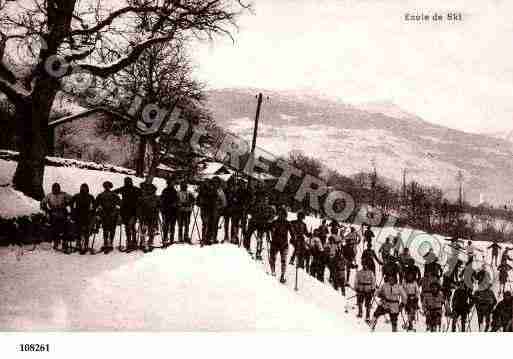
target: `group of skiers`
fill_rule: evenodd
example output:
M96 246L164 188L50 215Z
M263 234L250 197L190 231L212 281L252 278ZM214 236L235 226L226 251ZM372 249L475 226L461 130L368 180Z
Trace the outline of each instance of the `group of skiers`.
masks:
M89 192L89 186L85 183L80 186L80 192L73 197L62 191L58 183L53 183L51 192L41 202L41 207L48 215L50 230L49 236L53 241L55 249L70 254L75 249L81 254L94 253L94 243L89 242L93 234L93 241L100 225L103 233L103 245L100 249L106 254L114 250L114 240L118 223L122 223L125 227L126 241L126 247L120 249L126 251L141 249L145 251L151 251L154 247L154 238L158 230L163 230L162 246L167 246L173 243L175 227L178 221L178 242L190 242L189 227L192 209L195 199L185 182L180 183L178 192L174 187L174 182L170 179L160 197L156 195L156 188L153 184L144 182L137 188L130 177L126 177L122 187L113 190L113 185L109 180L103 183L103 191L95 198Z
M128 176L122 187L115 189L110 181L103 182L104 191L95 198L91 195L87 184L82 184L78 194L71 196L62 191L58 183L53 184L51 193L42 200L41 206L48 214L51 235L55 249L71 254L73 247L81 254L94 251L90 238L100 224L103 230L103 245L101 249L106 254L113 250L116 230L120 222L125 226L126 246L118 249L128 252L137 249L150 252L155 246L154 239L159 231L163 248L175 242L175 230L178 223L178 242L191 243L190 226L194 206L198 205L201 222L201 231L195 217L193 226L197 229L201 244L217 243L220 220L224 219L224 241L242 245L251 254L252 237L256 234L255 259L261 260L266 239L271 274L276 276L276 258L279 253L281 261L281 282L286 283L287 264L294 264L321 282L327 281L344 296L353 282L359 318L363 317L365 308L365 320L373 330L381 316L388 315L393 331L397 331L398 321L401 315L404 330L414 330L413 324L417 322L419 313L424 315L427 331L440 331L445 310L446 324L445 329L467 331L475 307L480 330L490 331L512 331L513 299L510 292L505 288L510 270L508 248L504 249L500 262L497 261L501 247L496 241L487 248L492 250L492 261L499 273L500 303L491 289L491 278L485 267L475 270L473 266L475 251L470 241L465 249L455 241L451 246L453 252L443 268L431 249L424 257L423 274L398 233L394 238L388 236L377 252L373 248L375 237L370 225L362 225L361 233L353 226L345 226L334 220L328 225L326 219L312 231L307 228L304 212L298 212L296 219L289 221L287 208L271 206L268 195L262 191L253 191L233 177L225 184L217 177L199 184L196 197L188 188L187 182L180 182L177 191L175 180L169 179L160 196L156 195L156 186L145 181L137 188ZM459 259L463 253L467 259L466 263ZM289 260L289 246L294 249ZM375 301L378 305L371 314ZM381 276L378 282L378 267ZM356 272L352 281L351 272ZM362 250L357 259L360 246Z
M475 250L470 240L466 248L453 246L453 257L449 258L444 269L432 249L424 256L425 264L422 272L398 234L392 238L388 237L378 250L379 256L373 249L374 234L369 225L362 228L364 249L360 256L360 266L355 275L352 289L356 292L357 317L362 318L365 310L365 320L373 330L381 316L388 315L393 331L398 331L398 320L401 315L404 330L414 330L414 323L418 321L419 313L425 316L426 330L431 331L452 330L469 331L474 306L480 331L512 331L513 303L511 292L504 289L510 267L508 263L511 259L508 255L508 247L504 250L498 270L502 299L499 303L491 287L492 281L485 267L473 269ZM287 221L287 211L280 207L277 219L269 223L270 243L269 260L272 274L275 275L276 254L280 253L282 265L280 282L285 282L286 264L288 249L287 237L289 233L294 250L289 263L294 264L319 280L324 282L327 268L329 272L328 280L335 289L345 295L345 287L350 287L351 271L357 267L357 248L362 239L354 226L347 228L334 221L328 226L325 220L310 233L304 222L304 215L300 212L294 221ZM381 279L377 281L377 265L380 265ZM466 263L459 259L461 254L467 257ZM493 250L498 245L495 241L489 248ZM372 314L372 307L377 300L377 306ZM257 243L257 259L260 250ZM442 328L443 316L446 326Z

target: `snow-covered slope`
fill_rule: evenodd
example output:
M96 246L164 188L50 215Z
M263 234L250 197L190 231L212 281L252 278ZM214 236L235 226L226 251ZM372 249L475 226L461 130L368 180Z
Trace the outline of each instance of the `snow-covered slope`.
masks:
M326 331L352 332L362 329L358 325L304 298L265 274L242 249L231 245L223 245L201 248L197 246L177 245L166 251L157 251L147 254L121 254L89 256L67 256L51 251L37 250L17 261L7 250L0 254L0 289L3 294L0 306L0 330L121 330L220 331L275 330ZM316 296L324 300L342 302L342 298L329 289L316 286Z

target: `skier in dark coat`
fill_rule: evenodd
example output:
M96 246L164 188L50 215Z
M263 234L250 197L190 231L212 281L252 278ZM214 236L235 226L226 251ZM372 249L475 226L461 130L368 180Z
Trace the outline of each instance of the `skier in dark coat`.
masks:
M369 243L372 244L373 239L375 236L372 230L370 225L366 224L367 228L363 233L364 240L369 244Z
M297 255L297 259L299 268L304 268L305 266L307 250L306 238L311 236L304 221L306 215L302 212L297 212L297 219L291 222L293 230L294 236L294 252L290 260L293 261L294 256Z
M508 261L505 261L500 264L498 268L497 267L499 274L499 294L504 293L506 285L508 281L508 272L512 269L513 269L507 262Z
M340 289L343 296L345 296L345 289L346 283L349 284L346 280L346 276L347 264L348 260L346 254L346 246L339 245L336 251L335 255L333 259L333 263L332 267L334 272L333 275L333 286L336 291Z
M120 213L123 224L125 228L127 250L136 249L138 245L136 235L137 205L141 194L141 190L133 185L133 180L129 177L124 178L124 186L114 190L112 192L116 194L120 194L122 199L120 209Z
M356 273L355 279L355 283L354 288L357 294L357 300L358 312L357 317L361 318L363 314L363 309L362 311L363 304L365 304L366 314L365 319L368 323L370 320L370 315L372 300L376 287L376 280L374 272L368 267L367 263L362 263L363 268Z
M222 188L222 182L221 178L216 176L210 181L210 185L208 188L209 192L207 198L210 201L208 205L207 218L208 229L207 230L207 244L213 244L218 243L218 238L217 240L219 222L223 212L225 210L227 203L225 194Z
M261 255L263 242L263 236L269 233L270 229L270 225L275 216L274 208L269 203L269 198L267 194L260 192L258 192L255 199L256 202L251 211L251 217L244 240L244 247L250 252L251 238L255 231L257 235L256 252L256 259L262 259Z
M269 259L272 275L276 276L275 267L276 257L278 253L280 253L281 267L281 273L280 282L285 284L286 280L285 276L287 264L287 257L289 244L288 239L288 235L293 235L292 231L293 231L291 224L287 219L287 213L286 209L282 208L278 211L278 218L271 223L271 234L270 255Z
M416 315L419 308L419 303L420 293L418 284L415 272L411 271L406 274L404 278L404 282L403 287L405 292L407 296L407 300L405 308L408 318L408 324L406 329L410 331L415 329L413 327L413 322L415 321Z
M174 240L175 229L177 220L177 200L178 202L177 192L175 188L173 179L169 178L165 181L167 182L167 187L163 189L160 198L160 208L162 216L163 234L162 238L163 246L165 247L171 244L173 244Z
M346 259L346 283L350 283L350 277L351 269L357 267L355 260L357 252L357 247L361 240L360 236L359 236L354 227L350 227L350 233L345 236L344 255Z
M153 243L155 234L158 227L159 215L159 208L160 200L156 193L156 188L152 183L143 182L141 185L142 194L139 198L137 205L137 216L139 220L141 228L141 249L145 252L153 250ZM146 242L146 236L148 236L148 240Z
M395 278L395 281L397 284L398 280L398 275L400 270L395 258L391 256L390 256L384 258L387 258L387 262L383 265L382 269L382 273L384 282L389 282L391 277Z
M378 257L376 253L372 248L372 242L367 242L367 248L362 252L361 259L361 263L362 267L365 264L369 270L371 270L374 275L376 274L376 262L380 264L380 265L384 265L383 264Z
M460 281L457 288L452 296L451 314L452 320L452 332L455 332L458 320L459 318L461 325L461 332L465 332L466 328L467 318L473 305L472 299L471 292L467 287L463 281Z
M409 258L406 263L403 274L405 278L410 275L417 284L420 285L422 277L421 272L419 268L415 263L415 261L413 258Z
M210 226L209 221L211 218L209 214L214 210L213 207L215 204L215 194L210 180L207 179L199 185L197 203L200 209L200 214L202 226L201 231L201 245L209 244L208 237L208 231Z
M230 208L230 217L231 221L230 236L230 240L232 244L239 244L240 240L239 236L239 232L242 225L243 215L246 209L247 202L244 202L248 200L247 191L241 181L233 180L233 189L229 193L228 204Z
M195 201L194 195L188 190L188 186L185 181L180 184L180 189L177 194L178 224L178 241L187 243L191 244L191 239L189 235L190 229L190 223L191 215Z
M70 253L69 242L70 238L68 238L70 232L68 218L69 215L68 208L71 202L72 197L66 193L62 191L60 185L57 183L53 183L51 193L44 197L40 204L41 208L49 217L50 231L51 238L54 242L53 248L57 250L61 242L63 243L63 249L66 253Z
M492 256L491 265L494 264L497 268L497 263L500 249L501 249L500 245L497 242L497 240L493 240L495 241L486 249L491 249L492 251Z
M89 249L89 239L95 212L95 198L90 194L88 185L84 183L80 187L80 192L74 196L71 201L72 214L78 234L77 247L81 255L86 254Z
M329 233L329 228L328 228L326 219L323 219L320 226L317 228L319 232L318 231L319 239L320 239L323 246L326 244L327 237Z
M491 316L492 312L495 307L497 303L496 297L492 290L489 287L485 289L480 289L476 290L473 300L475 304L478 319L479 331L481 331L483 322L483 320L485 324L484 331L486 332L490 329Z
M499 302L493 311L492 331L495 332L501 329L504 332L512 332L513 330L512 320L513 316L513 298L510 291L506 291L504 294L503 301Z
M441 289L440 285L437 281L431 283L430 292L424 293L422 301L423 306L423 310L426 316L427 331L435 332L440 330L443 306L445 305L445 299Z
M425 261L426 261L424 267L424 277L429 276L433 277L435 279L439 282L443 274L443 269L441 265L440 265L438 261L438 257L430 250L424 257Z
M97 196L96 202L102 225L104 244L102 248L104 254L107 254L113 250L113 245L116 229L117 222L118 220L120 200L117 194L111 191L113 184L109 181L103 182L104 191Z

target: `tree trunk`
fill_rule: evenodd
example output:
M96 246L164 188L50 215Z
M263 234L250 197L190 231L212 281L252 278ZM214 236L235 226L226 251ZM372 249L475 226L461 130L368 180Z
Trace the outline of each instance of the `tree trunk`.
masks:
M145 165L146 150L147 144L147 138L143 136L140 136L139 139L138 149L137 153L136 164L136 175L139 177L143 177L144 173Z
M46 137L38 130L39 126L35 125L36 122L40 123L41 119L37 113L33 113L27 107L17 109L18 141L19 156L18 163L13 179L14 188L37 200L41 200L44 196L43 186L45 158L46 154Z
M17 167L13 179L14 187L28 196L40 201L44 196L43 183L44 179L45 159L47 153L48 121L50 110L59 86L58 79L46 79L41 79L35 84L31 99L26 99L21 103L17 104L16 109L18 144L20 154Z

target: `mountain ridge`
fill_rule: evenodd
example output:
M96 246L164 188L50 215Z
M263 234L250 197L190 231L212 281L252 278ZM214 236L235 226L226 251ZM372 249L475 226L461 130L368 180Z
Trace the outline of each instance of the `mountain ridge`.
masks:
M428 122L416 115L403 110L394 103L353 105L333 98L308 93L250 88L228 88L208 91L206 108L210 108L218 124L243 137L250 139L256 104L255 94L261 92L265 94L260 117L258 146L282 156L292 149L302 150L308 155L319 158L325 165L346 175L350 175L363 170L370 170L372 161L376 161L378 173L394 181L400 181L404 169L408 172L407 181L415 180L424 184L441 186L448 198L454 199L457 193L456 177L459 171L463 172L465 197L470 203L478 203L480 197L485 196L491 203L504 204L513 189L513 181L510 177L513 167L510 160L513 155L512 144L505 139L448 128Z

